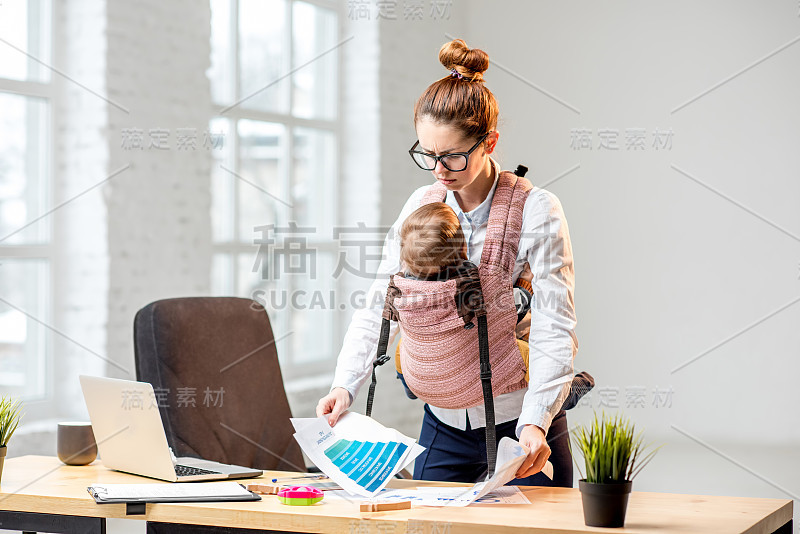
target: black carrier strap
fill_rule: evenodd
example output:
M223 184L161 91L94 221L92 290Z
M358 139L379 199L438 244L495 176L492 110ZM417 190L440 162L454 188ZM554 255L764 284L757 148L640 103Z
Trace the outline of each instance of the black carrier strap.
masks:
M390 320L386 318L382 318L382 322L381 327L377 351L377 357L373 365L371 385L370 383L365 413L367 417L371 417L374 396L377 380L376 371L377 367L384 364L390 359L387 354L390 329Z
M377 367L386 363L391 358L387 355L390 332L391 321L400 319L394 306L394 299L401 293L394 283L394 275L391 275L387 289L382 317L381 327L379 337L376 359L373 363L372 378L369 389L365 413L369 418L371 416L377 379L376 371Z
M495 416L492 386L491 382L492 374L489 356L488 331L487 319L485 314L478 315L478 327L480 362L480 375L483 392L486 424L485 428L486 440L487 462L488 471L487 479L493 477L496 461L496 439Z
M495 415L493 399L491 363L489 357L488 325L485 312L477 316L478 327L480 372L484 401L486 425L485 427L486 439L487 463L488 470L487 479L493 477L496 461L496 438ZM378 366L382 365L390 359L387 354L390 324L390 319L382 318L381 328L377 351L377 358L373 364L372 377L369 389L365 412L367 416L371 417L377 380L376 370Z

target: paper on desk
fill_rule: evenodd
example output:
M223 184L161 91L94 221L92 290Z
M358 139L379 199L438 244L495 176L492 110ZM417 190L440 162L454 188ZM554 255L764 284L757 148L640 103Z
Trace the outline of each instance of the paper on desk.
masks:
M385 488L373 498L382 502L411 501L412 506L445 506L464 493L463 488L453 487L419 487L411 489L397 489ZM488 504L531 504L517 486L502 486L476 500L473 504L479 505ZM326 496L337 498L347 499L351 497L347 492L341 491L329 492Z
M339 418L335 428L330 428L326 416L315 418L292 418L291 421L296 431L294 436L307 456L324 473L349 493L369 497L376 495L394 475L416 458L424 449L412 439L392 429L385 427L373 419L353 412L347 412Z
M504 436L500 441L497 448L496 465L494 474L489 480L477 483L470 489L446 504L446 506L466 506L487 494L503 486L515 478L516 472L527 456L526 450L516 441ZM552 479L552 464L547 462L543 471L547 477Z
M427 506L455 506L462 507L477 502L483 503L512 504L530 503L526 497L515 486L504 485L514 479L517 470L527 456L527 451L515 440L505 437L500 440L497 452L495 475L488 480L476 484L467 490L460 488L433 486L402 490L385 489L372 498L379 500L410 500L413 504ZM543 472L552 479L552 464L547 462ZM334 492L334 496L346 497L346 493Z
M531 504L529 500L520 489L518 486L501 486L475 500L472 504ZM450 490L458 490L452 493L454 498L463 493L462 488L441 488L423 487L418 489L421 494L435 493L442 496L441 490L445 489Z

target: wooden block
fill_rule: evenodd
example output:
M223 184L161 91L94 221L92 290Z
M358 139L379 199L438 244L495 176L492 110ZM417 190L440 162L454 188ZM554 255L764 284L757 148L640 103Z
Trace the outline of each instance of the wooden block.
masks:
M255 493L262 494L272 495L276 495L284 486L277 485L255 484L247 484L246 489Z
M393 501L389 502L373 501L362 501L360 505L360 512L390 511L394 510L411 509L411 500L406 500L404 501Z

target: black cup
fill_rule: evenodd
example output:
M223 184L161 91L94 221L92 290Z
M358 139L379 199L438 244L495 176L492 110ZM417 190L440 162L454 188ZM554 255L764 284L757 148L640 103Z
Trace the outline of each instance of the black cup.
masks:
M94 461L97 456L97 447L91 424L87 422L64 422L58 423L57 440L57 454L59 459L67 465L86 465Z

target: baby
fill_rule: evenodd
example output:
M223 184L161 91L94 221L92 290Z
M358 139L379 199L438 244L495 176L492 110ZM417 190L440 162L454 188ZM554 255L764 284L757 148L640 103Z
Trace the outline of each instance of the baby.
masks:
M404 270L404 276L411 279L443 281L454 277L468 260L466 243L459 220L453 209L443 202L434 202L422 206L410 214L403 223L400 230L401 246L400 257ZM514 297L519 323L530 308L532 298L530 290L514 286ZM520 279L532 280L531 273L527 263Z
M401 248L400 256L405 278L444 281L455 276L468 260L466 243L457 215L446 203L434 202L422 206L410 214L400 228ZM527 262L514 287L514 299L518 316L516 332L516 338L527 340L530 327L530 319L525 319L532 302L532 273ZM577 405L581 397L594 387L594 379L589 373L581 372L574 375L569 396L562 405L562 409L568 410ZM413 399L417 398L407 386L398 367L398 377L402 382L409 397Z

